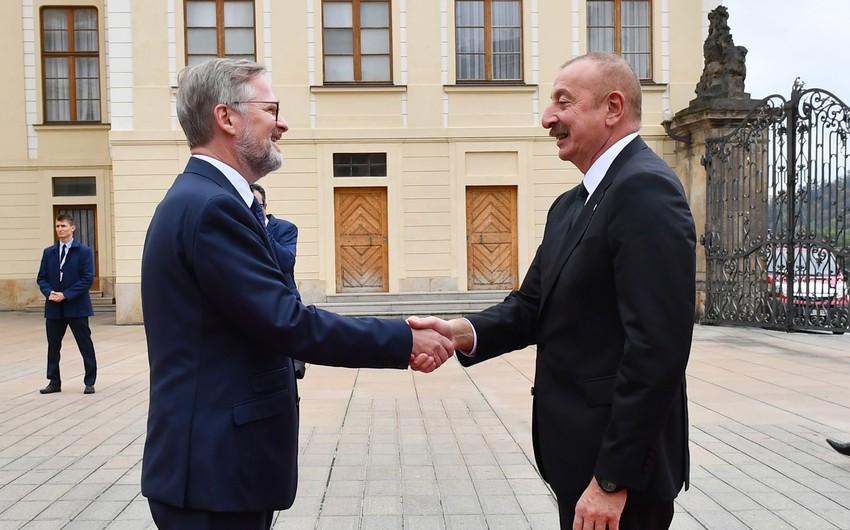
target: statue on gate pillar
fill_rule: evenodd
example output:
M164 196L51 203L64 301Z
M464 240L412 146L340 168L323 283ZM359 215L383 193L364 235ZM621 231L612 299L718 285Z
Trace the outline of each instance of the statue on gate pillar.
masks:
M744 92L744 83L746 74L745 58L748 50L742 46L735 46L727 21L729 16L727 8L721 5L710 12L708 16L710 22L708 36L703 46L705 64L701 78L696 87L697 98L749 98L749 94Z

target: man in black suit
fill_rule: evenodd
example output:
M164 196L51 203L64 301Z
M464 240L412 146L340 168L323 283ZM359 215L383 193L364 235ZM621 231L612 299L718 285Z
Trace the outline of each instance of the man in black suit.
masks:
M43 394L61 392L60 355L62 343L66 330L70 327L83 359L84 371L84 394L94 394L97 371L96 357L88 319L94 313L89 292L93 282L95 272L93 252L91 248L74 239L73 235L76 228L73 217L66 214L59 214L54 222L58 241L44 250L36 282L45 297L46 332L48 344L47 365L48 385L39 392Z
M556 140L560 159L572 162L584 175L581 185L561 195L549 210L543 240L521 285L501 303L475 315L446 322L432 317L410 321L412 326L434 328L453 339L461 363L466 367L531 344L537 344L533 413L533 440L538 469L558 497L561 527L580 529L667 529L673 517L673 500L688 479L686 369L692 337L695 296L695 228L682 186L667 164L651 151L638 134L641 117L641 85L626 61L614 54L592 53L567 62L556 79L541 123Z
M301 304L292 288L287 286L262 220L262 211L248 186L281 166L283 160L277 144L289 125L278 115L279 105L263 67L253 62L216 59L183 69L178 79L177 114L193 155L155 210L148 229L141 264L142 305L150 368L149 413L142 468L142 493L147 497L155 523L161 529L270 529L274 510L288 509L294 501L297 482L298 409L293 359L334 366L433 370L453 353L450 341L432 330L412 330L404 320L349 318Z

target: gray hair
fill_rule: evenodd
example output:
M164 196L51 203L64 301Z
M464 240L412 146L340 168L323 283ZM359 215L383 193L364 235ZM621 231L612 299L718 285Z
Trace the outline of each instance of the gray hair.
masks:
M244 105L235 103L248 101L255 97L254 89L249 83L258 76L265 74L265 67L252 61L218 58L193 66L188 66L181 71L178 77L178 88L176 104L178 120L186 136L190 148L207 144L213 137L214 130L213 109L220 104L230 105L240 111L244 110Z
M596 97L599 103L612 91L619 91L623 93L625 100L627 116L635 122L636 128L640 127L642 111L642 94L640 81L631 65L621 55L605 52L592 52L585 55L574 57L562 65L562 69L575 62L586 60L593 62L600 71L600 83L597 89Z

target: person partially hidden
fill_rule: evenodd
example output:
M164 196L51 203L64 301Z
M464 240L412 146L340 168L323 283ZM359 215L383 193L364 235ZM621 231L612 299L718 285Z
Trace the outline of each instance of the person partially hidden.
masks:
M850 456L850 442L840 442L830 439L826 439L827 443L834 449L838 452L844 455Z

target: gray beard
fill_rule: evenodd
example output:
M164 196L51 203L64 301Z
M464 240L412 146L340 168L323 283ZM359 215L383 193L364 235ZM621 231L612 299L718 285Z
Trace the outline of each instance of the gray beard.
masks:
M269 145L269 149L263 149L262 145L253 144L249 137L251 131L245 130L242 136L237 143L235 156L243 167L249 168L252 173L262 177L282 167L283 161L283 154Z

